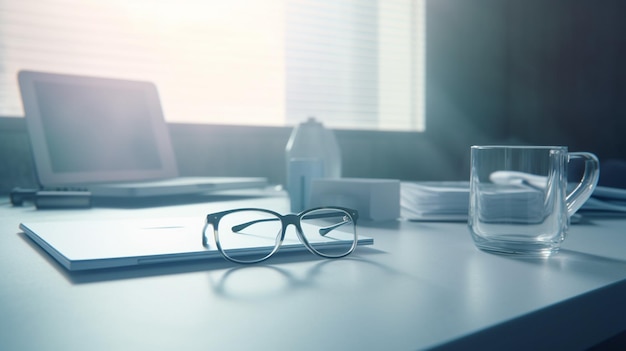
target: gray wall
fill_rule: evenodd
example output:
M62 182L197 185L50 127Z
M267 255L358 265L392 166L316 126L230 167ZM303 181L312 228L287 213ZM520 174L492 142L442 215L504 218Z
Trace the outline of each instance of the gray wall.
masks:
M544 143L564 144L576 149L592 150L605 159L626 157L626 63L626 21L622 20L626 12L626 2L619 0L598 1L570 0L528 0L510 2L508 34L509 49L508 70L510 135L514 136L532 143Z
M427 41L426 104L427 131L423 133L336 131L342 152L344 176L390 178L409 180L448 180L468 178L469 145L486 143L524 143L568 145L571 150L587 150L597 153L601 159L626 159L626 147L623 135L626 131L626 25L619 17L626 12L626 2L619 0L432 0L427 2ZM285 178L284 149L290 132L289 128L249 127L172 124L171 134L182 175L220 175L265 176L275 183L283 183ZM26 186L34 184L28 140L22 118L0 118L0 192L5 192L15 185Z

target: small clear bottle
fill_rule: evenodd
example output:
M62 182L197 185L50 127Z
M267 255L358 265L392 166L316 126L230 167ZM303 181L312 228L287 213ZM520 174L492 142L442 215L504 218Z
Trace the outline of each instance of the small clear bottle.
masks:
M307 208L311 194L311 181L316 178L341 178L341 153L334 133L312 117L310 117L307 121L296 126L293 130L286 146L287 189L290 197L292 212L298 212Z
M294 128L286 146L286 157L287 171L289 168L289 162L293 159L301 159L305 158L309 159L316 158L322 160L324 170L323 173L325 178L341 178L341 152L333 131L325 128L322 123L316 121L314 117L309 117L307 121L300 124Z

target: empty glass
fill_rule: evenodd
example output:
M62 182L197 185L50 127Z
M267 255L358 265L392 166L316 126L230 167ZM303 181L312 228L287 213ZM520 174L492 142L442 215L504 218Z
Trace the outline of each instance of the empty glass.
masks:
M587 152L568 152L567 147L559 146L471 146L470 201L468 223L473 240L478 248L495 253L535 256L548 256L558 251L568 229L570 216L574 214L591 195L596 186L599 176L599 163L596 156ZM568 193L567 168L569 161L574 158L582 158L585 162L585 170L582 178Z

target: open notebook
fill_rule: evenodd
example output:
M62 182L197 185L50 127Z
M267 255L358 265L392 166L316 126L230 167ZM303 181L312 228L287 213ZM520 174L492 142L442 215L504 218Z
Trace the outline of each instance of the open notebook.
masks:
M264 186L267 179L260 177L179 177L176 161L156 86L149 82L79 76L29 71L21 71L18 77L38 180L42 189L77 189L90 191L93 196L133 197L189 194L209 191ZM203 152L201 157L210 157L210 152Z
M60 221L21 223L20 227L28 237L32 239L65 268L71 271L107 268L214 258L223 259L214 242L210 242L208 249L202 245L202 232L205 218L166 218L88 221ZM251 238L249 242L242 242L239 255L253 254L259 252L267 252L266 246L273 247L275 243L271 240L264 244ZM278 252L295 251L305 251L307 255L314 257L296 237L287 234ZM359 236L358 245L373 245L373 238ZM352 241L335 241L333 245L350 246Z

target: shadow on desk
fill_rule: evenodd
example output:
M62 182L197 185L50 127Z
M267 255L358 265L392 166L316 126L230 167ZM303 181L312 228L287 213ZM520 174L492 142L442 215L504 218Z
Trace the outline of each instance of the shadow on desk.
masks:
M367 271L368 281L372 271L370 267L379 271L386 276L397 276L405 274L378 262L367 258L362 255L333 260L318 260L313 262L305 268L279 264L258 265L233 267L224 271L211 272L208 277L211 288L220 298L239 301L266 301L272 298L282 298L299 290L315 289L324 285L324 278L327 273L327 269L334 272L341 271L345 265L351 266L348 270L353 284L360 279L355 278L355 270L350 268L355 264L369 267L363 271ZM251 281L255 289L249 289Z

